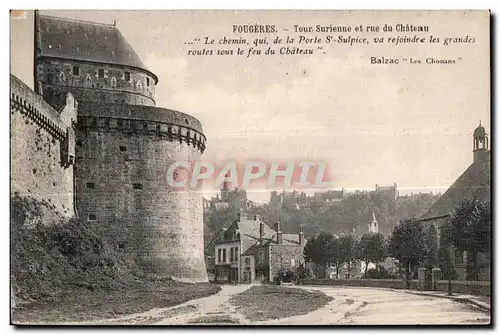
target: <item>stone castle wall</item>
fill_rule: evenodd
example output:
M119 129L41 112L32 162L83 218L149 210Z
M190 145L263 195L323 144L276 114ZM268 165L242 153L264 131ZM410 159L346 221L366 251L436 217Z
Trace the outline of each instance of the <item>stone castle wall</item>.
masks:
M205 138L199 121L186 114L156 107L123 105L81 104L79 110L75 169L76 181L77 209L81 218L111 225L120 248L125 248L136 262L149 272L185 281L208 281L204 260L203 237L203 213L201 196L195 192L174 190L167 184L167 170L174 161L192 162L198 158L205 148Z
M11 192L27 197L31 197L46 204L50 209L64 217L72 217L74 213L73 171L74 147L75 142L73 125L76 121L77 103L69 93L65 98L64 107L60 112L55 110L16 77L11 75L10 81L11 141Z
M71 92L78 102L96 101L102 103L112 103L155 106L155 89L156 79L149 71L118 65L109 65L97 63L47 58L38 58L37 63L36 81L41 82L45 99L51 103L50 98L59 94ZM101 70L102 78L98 75Z

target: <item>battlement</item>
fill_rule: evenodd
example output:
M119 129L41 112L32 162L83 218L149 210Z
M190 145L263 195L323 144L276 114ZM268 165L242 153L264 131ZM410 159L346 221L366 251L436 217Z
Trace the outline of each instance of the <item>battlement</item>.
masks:
M78 104L71 94L66 94L66 103L63 109L59 112L53 109L49 104L44 101L42 97L34 92L25 84L15 76L11 75L10 78L11 96L10 100L12 113L18 111L27 117L40 127L44 129L56 139L62 141L66 139L67 135L67 127L72 128L76 122L77 118L77 110Z
M177 141L189 144L203 152L206 146L206 141L200 121L189 115L176 111L158 107L138 105L96 104L82 104L79 109L78 126L79 130L90 129L94 129L98 131L130 133L155 136L170 141Z

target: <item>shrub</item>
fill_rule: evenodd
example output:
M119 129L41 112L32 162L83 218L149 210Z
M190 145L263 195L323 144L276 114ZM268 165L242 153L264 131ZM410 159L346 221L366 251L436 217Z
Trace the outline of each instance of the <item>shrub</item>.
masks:
M396 279L396 276L393 275L389 273L387 269L386 269L382 266L378 266L377 268L373 269L373 268L368 270L365 274L365 278L368 279Z
M313 278L313 274L312 270L308 267L306 267L303 265L301 265L297 270L298 275L299 279L311 279Z
M11 200L11 277L15 296L29 301L35 300L42 301L51 300L59 295L77 288L89 290L101 289L110 290L123 286L124 282L129 279L134 269L126 269L125 255L112 248L104 237L104 232L97 224L73 219L67 221L63 220L57 224L44 225L44 204L31 198L25 198L15 195Z
M284 268L280 270L277 273L274 278L274 283L279 284L282 282L290 282L297 283L299 280L298 272L294 269L288 269Z

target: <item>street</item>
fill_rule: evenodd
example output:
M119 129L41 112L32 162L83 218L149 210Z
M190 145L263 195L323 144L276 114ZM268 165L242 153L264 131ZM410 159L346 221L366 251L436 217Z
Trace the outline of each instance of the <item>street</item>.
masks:
M394 290L375 288L335 287L319 286L311 287L301 286L300 288L310 290L319 290L335 299L323 307L305 315L298 315L276 320L269 320L256 322L247 320L236 308L229 303L229 299L235 294L245 291L253 285L226 285L217 295L189 301L183 304L169 308L152 310L145 313L123 317L118 319L97 321L96 324L121 324L164 325L206 324L223 323L227 324L278 325L386 325L409 324L413 325L422 324L489 324L489 313L467 304L444 298L425 296Z

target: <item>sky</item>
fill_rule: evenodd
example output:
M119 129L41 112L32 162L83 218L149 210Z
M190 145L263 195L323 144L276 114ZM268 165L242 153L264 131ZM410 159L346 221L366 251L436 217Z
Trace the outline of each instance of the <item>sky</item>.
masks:
M296 160L301 159L327 161L333 176L332 188L373 189L376 185L391 185L396 182L402 193L427 190L438 191L448 188L472 162L472 132L480 122L490 133L489 30L485 12L406 12L343 12L321 11L312 12L274 11L261 12L207 11L176 12L168 11L40 11L44 14L111 24L116 20L117 26L149 69L159 77L155 105L188 113L201 121L208 143L203 158L207 160ZM474 44L380 45L331 45L312 55L288 56L254 56L249 58L234 56L187 56L187 49L197 47L186 43L203 37L254 38L252 34L232 34L233 24L275 24L281 37L301 35L292 33L293 25L309 26L322 25L378 25L404 23L429 26L430 32L425 34L441 37L474 37ZM32 87L33 37L33 16L30 12L25 20L11 20L11 72ZM448 59L462 57L454 65L372 65L369 60L374 56ZM255 190L248 195L251 200L260 201L268 196L268 190ZM394 36L415 34L393 32ZM378 34L365 33L370 38Z

